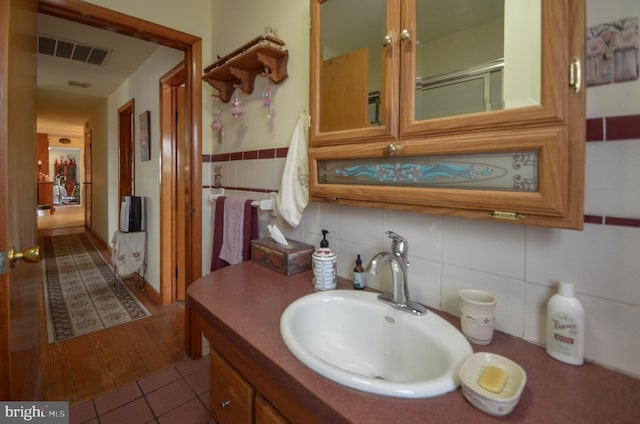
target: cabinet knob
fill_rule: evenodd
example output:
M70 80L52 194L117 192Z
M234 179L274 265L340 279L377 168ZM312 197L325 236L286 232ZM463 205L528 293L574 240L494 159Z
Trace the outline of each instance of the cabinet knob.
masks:
M407 29L403 29L405 30L402 30L400 36L401 40L405 41L410 40L410 34L408 30Z
M397 149L395 145L393 144L389 144L387 147L386 151L389 156L391 156L395 155Z
M383 44L382 42L383 47L387 47L388 46L392 43L392 39L390 35L385 35L384 39L383 40Z
M224 401L220 403L220 405L221 409L225 409L227 407L231 404L231 400L226 400L228 401Z

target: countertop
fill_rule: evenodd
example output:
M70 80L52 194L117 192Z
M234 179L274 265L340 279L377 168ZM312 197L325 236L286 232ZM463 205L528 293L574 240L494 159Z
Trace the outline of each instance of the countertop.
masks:
M526 372L528 380L520 401L512 413L504 417L492 417L476 409L466 401L460 389L438 397L422 399L402 399L366 393L342 386L323 377L309 369L290 353L280 337L279 324L280 316L289 304L302 296L313 293L310 271L288 277L251 262L245 262L210 273L189 286L187 301L189 307L213 326L283 387L295 394L297 399L324 422L381 423L473 423L496 422L541 423L640 423L640 380L591 363L578 367L565 364L548 356L543 348L518 338L496 331L492 343L487 346L472 345L474 351L492 352L508 357L522 366ZM437 311L432 311L448 320L459 329L459 318ZM338 288L351 288L350 280L340 279Z

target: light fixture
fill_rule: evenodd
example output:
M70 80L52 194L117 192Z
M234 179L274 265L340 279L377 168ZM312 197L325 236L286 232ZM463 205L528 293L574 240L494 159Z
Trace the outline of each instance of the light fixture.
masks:
M61 138L57 141L59 141L59 143L64 144L70 144L71 142L72 141L68 138Z

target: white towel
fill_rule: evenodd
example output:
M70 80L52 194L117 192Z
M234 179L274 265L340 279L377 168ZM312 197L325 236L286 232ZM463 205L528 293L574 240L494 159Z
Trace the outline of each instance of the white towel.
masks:
M294 227L298 225L302 217L303 212L308 203L309 193L309 173L307 139L307 116L303 114L299 116L297 124L294 131L287 155L280 188L277 198L277 205L279 213L288 223Z
M123 276L131 275L136 272L140 273L144 271L146 243L146 232L124 232L116 231L112 238L112 264L116 269L118 275Z
M239 263L243 261L244 220L245 206L246 198L231 196L226 198L224 206L223 241L219 257L231 265Z

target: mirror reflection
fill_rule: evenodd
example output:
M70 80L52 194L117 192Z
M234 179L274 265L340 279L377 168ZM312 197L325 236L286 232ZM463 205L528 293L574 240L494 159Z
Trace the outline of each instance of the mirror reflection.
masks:
M370 125L380 125L379 113L382 67L382 41L386 33L386 0L334 0L324 2L321 7L320 54L320 128L322 132L366 127Z
M417 0L416 67L416 95L415 120L458 115L540 104L540 64L541 8L539 0Z
M415 18L415 34L410 35L411 51L415 56L415 83L413 93L401 93L400 104L404 104L408 96L415 96L414 121L420 121L435 118L523 107L540 104L541 46L541 0L406 0L416 2L416 17L401 17L404 24ZM327 0L321 5L320 66L320 132L360 128L384 124L380 119L380 102L385 94L382 88L384 40L386 35L386 0Z

